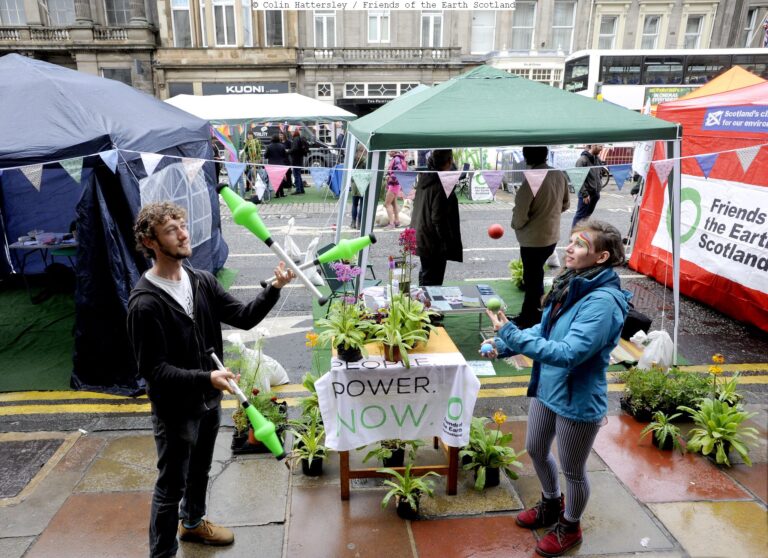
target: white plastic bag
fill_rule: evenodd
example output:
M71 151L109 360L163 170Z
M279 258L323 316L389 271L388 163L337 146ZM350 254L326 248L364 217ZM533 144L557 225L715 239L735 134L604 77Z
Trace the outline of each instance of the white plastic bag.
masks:
M325 284L316 267L313 266L303 271L311 283L317 286L322 286ZM304 264L314 261L316 257L316 249L319 242L319 237L315 237L308 246L304 259Z
M285 251L295 264L300 264L305 256L291 237L295 223L295 218L292 217L289 221L284 241L284 245L283 247Z
M637 364L637 369L649 370L653 367L660 368L666 372L672 365L673 359L673 343L668 333L663 331L652 331L647 336L647 344Z
M253 382L245 381L264 391L270 391L272 386L286 384L290 381L286 371L279 362L264 354L262 350L264 338L269 334L265 328L256 328L257 336L253 343L253 348L248 348L242 340L240 334L234 333L228 336L227 340L235 345L243 360L239 373L244 377L253 377ZM241 378L241 385L244 383Z

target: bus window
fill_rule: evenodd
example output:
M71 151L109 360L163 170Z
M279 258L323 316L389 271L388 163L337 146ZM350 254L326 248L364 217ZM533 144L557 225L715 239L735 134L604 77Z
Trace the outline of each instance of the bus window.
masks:
M764 54L748 55L736 54L732 56L732 65L738 65L747 70L765 79L768 79L768 53Z
M644 60L643 77L643 83L652 85L681 84L683 80L683 57L663 56L646 56Z
M642 60L642 56L603 56L600 71L600 80L607 85L635 85L640 83Z
M589 55L566 62L565 66L563 86L564 90L576 93L587 89L588 85L589 63Z
M702 84L706 83L730 67L730 55L691 55L687 57L684 83L689 84Z

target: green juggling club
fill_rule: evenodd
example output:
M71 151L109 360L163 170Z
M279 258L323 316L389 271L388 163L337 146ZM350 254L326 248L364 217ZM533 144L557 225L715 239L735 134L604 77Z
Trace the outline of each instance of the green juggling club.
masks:
M376 242L376 236L372 233L368 235L353 239L342 239L336 246L317 256L316 260L299 265L299 269L303 271L311 268L317 265L343 260L350 260L360 251L364 248ZM275 280L274 276L260 282L263 288L270 283Z
M241 404L254 430L254 436L268 448L278 460L282 460L286 455L283 446L278 437L274 423L268 420L254 407L250 403L238 385L230 378L228 382L233 392ZM223 364L214 352L209 353L219 370L227 371Z
M285 252L281 246L271 238L271 234L260 217L256 205L246 201L226 185L219 184L217 189L232 213L234 222L246 228L266 244L275 254L278 258L285 262L286 266L294 272L298 279L302 281L318 300L319 305L324 305L328 299L317 288Z

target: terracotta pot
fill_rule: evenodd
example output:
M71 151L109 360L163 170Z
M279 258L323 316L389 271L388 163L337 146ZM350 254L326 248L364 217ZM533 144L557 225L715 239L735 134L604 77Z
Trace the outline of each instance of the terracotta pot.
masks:
M253 446L261 445L261 442L255 438L254 430L252 426L249 426L248 431L248 443Z
M345 362L356 362L362 359L362 353L361 349L357 348L353 348L345 349L341 345L337 347L337 354L339 359Z
M396 345L392 346L390 345L384 344L384 356L387 361L392 362L402 362L402 357L400 347Z
M383 466L388 468L395 467L404 467L405 448L402 448L392 450L392 456L389 458L383 458L382 460Z
M302 459L301 462L302 467L302 471L305 476L309 476L314 477L322 475L323 469L323 460L319 458L313 458L311 465L307 459Z
M419 515L419 503L418 499L416 500L417 504L416 510L413 509L406 499L402 499L398 496L397 503L397 514L400 518L408 520L414 520L418 519Z

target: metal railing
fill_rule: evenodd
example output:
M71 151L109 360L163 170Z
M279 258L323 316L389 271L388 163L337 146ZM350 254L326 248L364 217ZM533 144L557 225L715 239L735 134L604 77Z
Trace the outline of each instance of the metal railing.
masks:
M399 47L373 47L353 48L340 47L336 48L311 48L299 49L299 61L306 63L338 63L338 61L359 63L372 62L445 62L458 59L460 54L460 48L456 47L443 48Z

